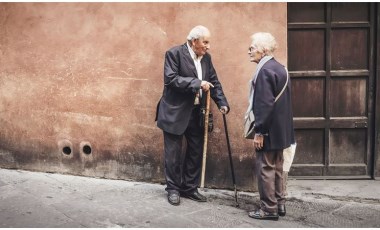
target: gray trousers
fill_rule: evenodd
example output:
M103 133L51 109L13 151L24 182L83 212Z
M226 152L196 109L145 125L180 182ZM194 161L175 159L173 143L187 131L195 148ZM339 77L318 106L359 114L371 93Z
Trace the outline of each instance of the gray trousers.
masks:
M258 186L260 197L260 208L267 212L277 212L278 209L277 204L285 204L285 197L283 191L283 153L281 149L280 151L262 152L257 152L257 158L256 165L258 182Z

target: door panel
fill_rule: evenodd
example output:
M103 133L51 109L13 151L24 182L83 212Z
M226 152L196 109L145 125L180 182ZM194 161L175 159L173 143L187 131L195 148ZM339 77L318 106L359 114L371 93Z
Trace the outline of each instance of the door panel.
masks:
M331 3L332 18L331 16L332 22L359 22L361 21L368 22L370 18L369 17L369 4L367 3L333 3L332 5Z
M366 106L367 108L367 83L366 79L356 79L336 78L332 78L330 85L330 111L331 117L356 117L363 116L363 117L367 115ZM345 101L347 103L341 103Z
M294 159L294 164L302 164L307 162L309 164L323 164L324 162L323 146L324 146L324 129L297 129L296 132L297 139L297 143L303 143L297 146L297 153Z
M366 164L366 129L330 129L330 164Z
M325 60L324 62L325 54L325 44L324 39L325 35L324 30L315 30L301 31L295 30L297 31L288 31L288 49L292 50L292 54L289 58L288 63L289 69L294 71L311 70L325 70ZM309 44L313 44L312 46Z
M373 55L374 43L374 7L370 7L372 3L288 3L288 61L289 73L292 79L292 95L295 130L297 145L297 151L290 174L294 176L300 176L350 178L369 178L372 168L372 158L371 151L373 122L371 114L373 110L373 92L373 87L369 87L374 81Z
M347 29L335 29L331 31L331 70L347 70L364 69L368 69L368 63L369 54L368 50L369 32L369 28L356 28L352 29L351 28Z
M292 81L292 92L297 92L297 94L292 94L292 101L294 109L293 113L295 117L324 117L324 81L323 79L293 78ZM309 95L306 97L301 97L298 95Z
M297 147L296 154L294 158L290 173L291 176L319 176L323 175L325 158L324 149L325 138L325 134L324 129L314 129L309 128L305 129L296 129L295 132Z
M325 3L310 3L306 4L288 3L288 9L291 8L288 11L288 23L299 22L324 22L325 20Z

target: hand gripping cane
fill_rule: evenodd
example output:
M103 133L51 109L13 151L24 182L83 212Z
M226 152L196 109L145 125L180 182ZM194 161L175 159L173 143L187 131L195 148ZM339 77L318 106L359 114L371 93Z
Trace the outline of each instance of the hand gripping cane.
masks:
M209 118L210 104L210 90L209 90L205 93L207 94L206 105L205 115L204 132L204 136L203 155L202 168L201 179L201 183L200 187L203 188L204 188L205 173L206 167L206 155L207 151L208 133Z
M229 138L227 126L226 118L225 114L223 114L223 118L225 130L226 137L228 150L229 156L230 165L231 169L233 183L234 187L235 195L235 204L237 208L239 206L237 198L237 189L236 185L234 169L233 164L231 150Z

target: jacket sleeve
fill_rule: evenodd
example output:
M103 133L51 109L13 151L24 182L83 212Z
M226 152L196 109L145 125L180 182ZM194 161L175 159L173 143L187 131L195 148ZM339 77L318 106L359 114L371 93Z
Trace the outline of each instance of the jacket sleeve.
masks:
M200 80L196 78L183 76L179 75L179 58L177 54L177 57L174 51L168 50L165 55L164 72L164 82L165 86L171 88L176 91L186 93L196 93L200 88L201 84L201 80Z
M253 109L255 117L255 129L254 127L255 133L268 134L270 125L273 118L273 114L275 101L275 74L272 70L266 69L262 69L259 74L256 81L255 85L254 100L254 109Z
M222 106L227 106L230 111L230 108L226 98L223 91L222 86L218 79L216 72L214 68L210 56L209 63L209 82L211 82L214 86L214 88L211 88L211 97L217 105L219 109Z

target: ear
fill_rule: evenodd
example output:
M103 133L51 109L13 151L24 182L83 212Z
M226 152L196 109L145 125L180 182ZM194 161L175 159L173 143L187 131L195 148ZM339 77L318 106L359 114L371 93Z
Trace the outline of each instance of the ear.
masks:
M198 39L192 39L191 41L191 45L194 46L195 46L195 41Z

